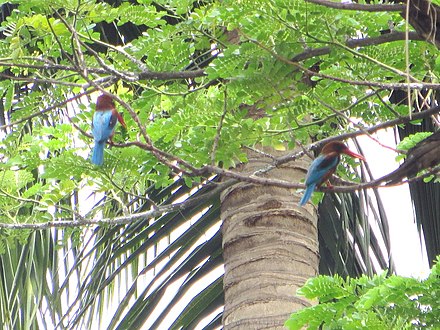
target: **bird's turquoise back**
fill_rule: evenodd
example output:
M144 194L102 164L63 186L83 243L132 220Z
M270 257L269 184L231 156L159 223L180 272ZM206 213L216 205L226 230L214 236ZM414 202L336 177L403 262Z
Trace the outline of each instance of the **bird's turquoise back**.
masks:
M97 111L94 113L93 120L92 134L94 135L95 142L102 143L106 142L111 136L114 132L116 121L117 120L111 109L106 111Z

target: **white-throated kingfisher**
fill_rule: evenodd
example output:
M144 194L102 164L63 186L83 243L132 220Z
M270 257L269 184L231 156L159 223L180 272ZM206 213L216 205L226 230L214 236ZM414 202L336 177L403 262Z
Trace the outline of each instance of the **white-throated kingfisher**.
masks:
M121 115L117 111L113 100L108 94L102 94L97 99L95 112L93 116L92 129L92 135L93 133L95 143L91 160L93 164L102 165L104 156L104 148L108 139L111 139L114 133L116 122L119 121L123 127L127 127Z
M345 154L355 158L358 158L365 161L364 157L352 151L343 143L339 141L333 141L324 145L319 156L315 159L313 161L308 170L305 182L306 188L303 196L299 203L300 206L305 205L310 198L315 188L320 186L334 173L339 162L341 154Z

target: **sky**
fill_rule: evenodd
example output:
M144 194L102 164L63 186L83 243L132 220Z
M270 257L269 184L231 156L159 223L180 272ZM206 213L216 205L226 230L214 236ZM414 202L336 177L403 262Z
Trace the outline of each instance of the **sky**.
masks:
M397 275L425 278L429 273L429 268L425 249L421 245L418 231L414 219L414 215L409 191L407 183L399 186L379 188L379 192L386 210L390 228L391 248L396 268ZM395 159L397 154L391 150L378 145L375 141L365 136L363 136L358 139L361 145L368 163L375 178L378 178L386 174L391 172L399 166ZM372 136L376 138L383 144L394 148L396 146L393 129L380 131Z

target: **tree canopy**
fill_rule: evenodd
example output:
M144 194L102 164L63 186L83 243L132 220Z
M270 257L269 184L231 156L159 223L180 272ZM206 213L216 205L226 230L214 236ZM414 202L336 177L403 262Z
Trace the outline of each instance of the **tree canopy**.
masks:
M145 324L158 325L192 284L222 265L218 215L220 191L237 180L296 189L304 188L303 182L287 182L258 176L288 162L312 155L324 142L370 134L380 129L423 121L438 114L435 101L440 63L434 37L414 31L403 4L360 3L346 4L319 0L245 0L241 1L137 0L12 0L0 2L2 10L0 54L0 161L0 252L3 257L4 295L11 304L10 311L22 310L15 314L2 311L1 319L9 324L37 325L37 308L47 306L41 321L67 328L90 322L106 308L98 300L109 302L115 294L114 287L125 285L111 320L104 320L114 328ZM106 149L102 168L90 163L92 119L96 98L100 93L110 93L127 124L127 129L117 126L113 141ZM210 312L217 311L222 305L221 280L216 276L174 321L173 326L196 324ZM266 147L285 151L299 147L300 151L272 158L274 162L251 175L236 173L232 169L247 161L247 150L262 152ZM350 167L339 166L337 175L345 185L335 185L334 192L352 192L356 189L376 188L381 182L361 182L353 161L347 160ZM153 307L165 294L167 287L185 276L184 284L159 317L152 317ZM386 224L380 224L380 238L372 237L366 223L362 233L353 225L352 229L367 242L360 258L368 259L370 243L379 250L378 239L388 241ZM31 297L26 310L19 302L19 295ZM149 284L139 289L136 280L150 278ZM363 181L371 181L367 166L362 172ZM381 266L386 267L386 257L377 254ZM73 277L77 279L77 295L66 293L74 291ZM323 194L315 194L314 203L320 202ZM211 324L219 324L218 311ZM66 298L68 309L60 302ZM377 148L386 148L377 140Z

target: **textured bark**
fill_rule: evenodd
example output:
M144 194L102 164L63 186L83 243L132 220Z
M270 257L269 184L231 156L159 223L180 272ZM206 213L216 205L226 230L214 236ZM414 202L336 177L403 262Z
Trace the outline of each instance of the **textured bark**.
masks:
M304 208L297 206L300 196L293 190L283 188L240 183L222 193L222 202L223 240L225 271L224 279L225 303L223 318L224 329L283 329L283 325L292 312L310 304L307 300L296 297L296 291L308 278L317 274L319 260L318 254L317 219L315 208L309 204ZM303 159L269 172L267 177L297 182L305 176L308 158ZM249 163L243 167L242 172L250 173L262 167L272 160L252 152L249 156Z

